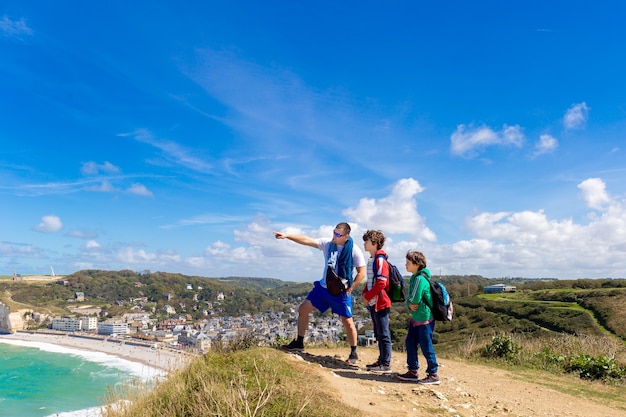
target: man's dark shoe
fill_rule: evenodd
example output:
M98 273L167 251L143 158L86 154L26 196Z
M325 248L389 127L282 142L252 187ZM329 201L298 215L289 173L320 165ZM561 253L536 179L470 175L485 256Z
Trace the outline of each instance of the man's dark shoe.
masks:
M349 365L356 365L356 364L358 360L358 355L356 352L352 352L346 362Z
M281 346L282 350L284 350L290 352L300 352L304 351L304 347L303 343L298 343L298 341L296 340L292 340L289 344Z

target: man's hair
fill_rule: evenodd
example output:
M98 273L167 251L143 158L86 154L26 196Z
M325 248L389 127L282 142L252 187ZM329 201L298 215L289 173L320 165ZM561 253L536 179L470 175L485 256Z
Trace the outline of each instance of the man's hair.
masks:
M345 222L342 222L337 224L336 228L341 228L344 232L344 234L348 234L349 235L351 231L351 228L349 224Z
M426 258L422 252L416 251L408 251L406 255L406 259L411 262L417 265L418 265L419 269L423 269L427 266L426 259Z
M386 239L382 231L378 230L368 230L364 233L363 238L364 242L368 240L375 246L379 249L380 249L384 246L385 240Z

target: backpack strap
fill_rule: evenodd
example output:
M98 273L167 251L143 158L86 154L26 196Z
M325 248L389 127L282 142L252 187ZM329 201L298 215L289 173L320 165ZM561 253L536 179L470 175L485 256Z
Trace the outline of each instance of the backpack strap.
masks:
M430 283L431 280L430 279L426 273L422 270L417 274L422 276ZM425 299L423 295L422 298L422 299L431 310L433 309L433 306L428 304Z
M372 265L374 280L378 279L376 272L376 262L378 258L383 258L383 260L388 262L384 254L379 254L377 255L376 255L372 264ZM391 277L388 277L386 286L383 290L389 292L389 289ZM391 268L389 265L388 270L388 274L391 275Z

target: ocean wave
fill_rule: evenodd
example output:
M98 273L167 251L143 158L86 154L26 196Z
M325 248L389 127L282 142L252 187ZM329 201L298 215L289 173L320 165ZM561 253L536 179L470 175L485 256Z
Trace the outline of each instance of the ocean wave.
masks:
M92 408L84 409L75 411L55 413L46 417L102 417L101 407L94 407Z
M145 381L166 375L166 371L140 363L121 358L111 354L97 351L93 351L67 347L50 343L17 340L0 338L0 343L10 344L15 346L28 347L34 348L49 352L77 356L91 362L95 362L106 367L118 369L126 372Z

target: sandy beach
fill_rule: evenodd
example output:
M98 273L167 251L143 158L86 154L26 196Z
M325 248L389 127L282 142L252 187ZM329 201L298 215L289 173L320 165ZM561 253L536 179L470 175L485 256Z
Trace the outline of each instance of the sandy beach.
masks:
M0 339L42 343L46 343L61 346L68 348L95 352L101 352L163 371L169 371L180 368L189 362L191 356L185 353L163 348L153 348L149 346L135 345L130 342L123 342L119 339L112 339L108 340L97 338L78 337L65 334L57 334L34 332L19 331L11 334L0 334Z

